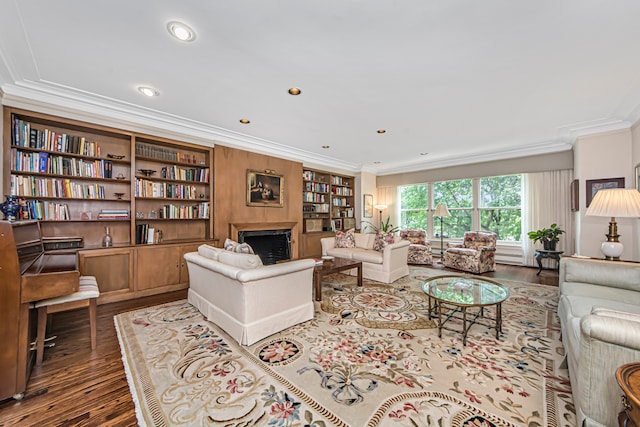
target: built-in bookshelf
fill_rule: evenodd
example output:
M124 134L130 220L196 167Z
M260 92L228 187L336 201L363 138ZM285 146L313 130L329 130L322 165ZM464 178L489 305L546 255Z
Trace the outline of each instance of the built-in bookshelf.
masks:
M349 229L355 225L354 212L354 206L353 177L332 174L327 172L309 169L303 169L303 207L304 233Z

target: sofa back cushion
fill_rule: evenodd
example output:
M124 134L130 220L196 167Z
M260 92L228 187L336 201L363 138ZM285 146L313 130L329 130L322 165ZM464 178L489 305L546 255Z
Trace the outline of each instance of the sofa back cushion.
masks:
M640 264L599 260L591 260L567 257L562 259L564 275L561 279L567 282L576 282L603 285L608 287L640 291Z
M400 231L400 237L404 240L409 240L411 244L417 244L424 245L426 241L426 231L421 229L404 229Z
M219 253L224 251L223 249L217 248L214 247L209 245L204 244L198 247L198 254L206 258L218 261L218 255Z
M345 232L338 230L335 235L335 248L352 248L356 246L354 235L354 229L350 229Z
M263 266L263 263L258 255L240 253L228 251L221 251L218 255L218 261L222 263L244 269L254 269Z
M355 233L355 247L363 249L373 249L374 245L375 238L375 234L365 233Z

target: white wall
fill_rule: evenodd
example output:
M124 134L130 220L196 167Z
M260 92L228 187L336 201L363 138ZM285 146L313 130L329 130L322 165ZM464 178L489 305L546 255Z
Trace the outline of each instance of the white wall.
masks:
M363 200L364 194L370 194L374 196L374 206L376 203L375 196L377 191L376 186L376 175L368 172L362 172L356 177L355 200L357 227L358 229L362 229L361 222L364 221L374 222L377 218L375 211L373 218L364 218L364 211Z
M630 188L635 187L635 168L634 153L639 153L632 142L632 133L630 129L578 137L574 146L574 177L579 180L579 211L575 213L576 241L576 251L581 255L602 258L600 247L601 243L606 240L609 219L602 217L585 216L586 208L586 180L613 178L625 177L625 187ZM640 251L638 243L638 219L616 218L621 241L625 247L622 259L636 261L640 260Z

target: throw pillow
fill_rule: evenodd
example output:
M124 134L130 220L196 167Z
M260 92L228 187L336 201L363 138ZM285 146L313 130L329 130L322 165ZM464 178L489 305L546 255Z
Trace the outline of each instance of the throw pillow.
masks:
M252 247L247 243L239 243L227 238L224 244L224 249L227 251L235 252L237 253L254 254Z
M335 247L340 248L354 248L355 246L354 229L350 229L345 232L340 231L336 231L335 238Z
M374 243L374 250L381 252L383 251L385 247L393 243L394 243L394 232L385 232L379 231L376 235Z
M257 255L248 254L231 252L232 251L222 251L218 257L218 261L225 264L243 269L253 269L264 266L259 256Z

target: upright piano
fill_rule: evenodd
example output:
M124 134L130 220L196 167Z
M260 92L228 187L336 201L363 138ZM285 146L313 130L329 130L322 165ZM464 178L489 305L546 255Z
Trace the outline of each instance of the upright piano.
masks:
M20 221L14 222L0 221L0 344L0 401L9 398L22 399L35 357L35 346L30 344L35 341L36 321L36 310L32 308L35 301L66 295L79 290L79 272L77 268L77 255L71 252L45 253L41 233L39 221Z

